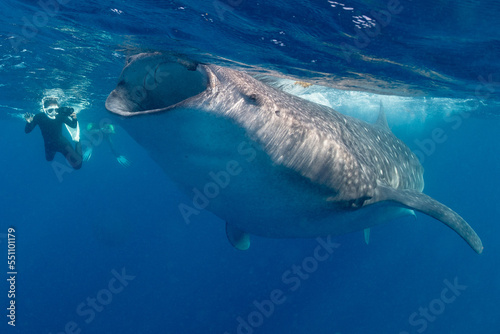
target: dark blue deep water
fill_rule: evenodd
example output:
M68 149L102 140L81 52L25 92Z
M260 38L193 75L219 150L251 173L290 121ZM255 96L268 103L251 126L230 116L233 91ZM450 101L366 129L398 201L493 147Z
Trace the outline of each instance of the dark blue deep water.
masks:
M221 0L152 1L2 0L0 7L0 131L1 144L0 191L0 333L114 333L251 334L268 333L389 334L420 333L500 333L500 229L499 225L500 119L500 5L498 1L448 0L287 1ZM419 156L425 169L426 193L453 208L473 226L485 245L483 254L476 255L461 238L436 220L417 213L417 220L407 218L373 228L369 245L364 244L362 231L334 238L335 246L322 262L311 261L319 241L307 239L279 240L252 237L252 246L247 252L235 251L226 239L223 221L205 211L186 226L177 206L188 199L120 126L116 126L115 148L132 162L128 169L117 163L106 143L95 146L92 157L79 171L62 172L46 161L39 129L26 136L21 114L39 111L42 97L55 94L77 110L81 126L107 118L119 125L119 120L103 108L106 97L115 86L127 56L147 51L175 52L199 60L256 73L317 84L306 89L285 80L278 83L291 92L368 120L375 119L379 103L383 100L391 129ZM8 325L9 292L7 254L9 226L16 230L15 326ZM65 163L60 154L55 162Z

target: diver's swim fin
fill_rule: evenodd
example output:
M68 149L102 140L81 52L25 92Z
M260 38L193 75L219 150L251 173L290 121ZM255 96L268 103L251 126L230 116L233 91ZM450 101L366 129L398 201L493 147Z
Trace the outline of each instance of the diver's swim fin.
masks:
M72 128L65 124L66 128L71 136L72 140L75 142L79 142L80 140L80 132L79 123L77 120L77 124L76 128Z

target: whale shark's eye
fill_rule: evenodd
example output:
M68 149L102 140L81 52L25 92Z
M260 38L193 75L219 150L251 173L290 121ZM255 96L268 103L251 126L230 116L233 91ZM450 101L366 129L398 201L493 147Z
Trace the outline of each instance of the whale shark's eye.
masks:
M242 94L247 102L257 106L262 106L263 104L263 100L261 96L255 93L248 94L248 93L243 92L240 94Z

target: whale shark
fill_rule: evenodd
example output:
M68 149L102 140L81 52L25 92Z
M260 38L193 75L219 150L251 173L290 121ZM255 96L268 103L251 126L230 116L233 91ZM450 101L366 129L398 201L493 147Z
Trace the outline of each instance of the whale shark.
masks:
M365 238L370 227L418 212L428 215L445 224L457 233L479 254L484 250L480 238L463 218L447 206L424 194L423 168L414 153L390 131L382 106L376 123L372 124L340 113L330 108L305 100L269 86L248 73L212 64L198 63L179 56L157 52L129 56L115 87L104 104L109 111L122 117L122 127L139 143L167 174L192 200L178 205L180 214L187 223L202 210L208 210L225 221L228 240L237 249L244 250L250 247L250 235L274 238L303 238L333 236L365 230Z

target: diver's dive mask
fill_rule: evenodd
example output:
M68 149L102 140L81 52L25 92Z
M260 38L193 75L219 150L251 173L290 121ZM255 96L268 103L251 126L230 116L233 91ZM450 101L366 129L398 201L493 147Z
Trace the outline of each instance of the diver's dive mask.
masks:
M49 118L53 119L55 118L57 114L57 110L59 109L58 100L56 97L44 97L42 101L42 105L43 111Z
M48 117L53 119L55 118L57 114L57 109L59 108L55 107L50 107L48 108L44 108L44 112L46 113Z

